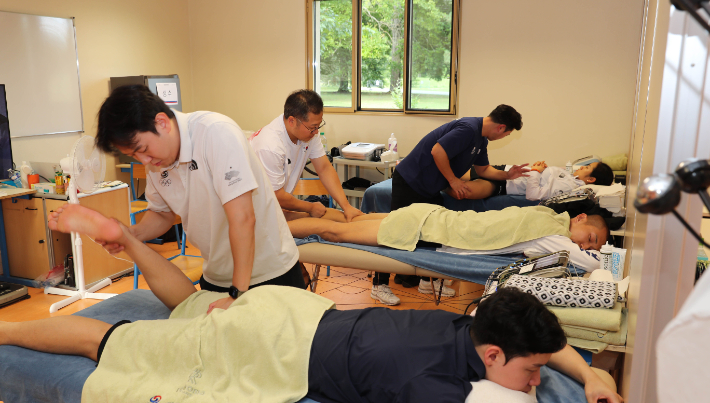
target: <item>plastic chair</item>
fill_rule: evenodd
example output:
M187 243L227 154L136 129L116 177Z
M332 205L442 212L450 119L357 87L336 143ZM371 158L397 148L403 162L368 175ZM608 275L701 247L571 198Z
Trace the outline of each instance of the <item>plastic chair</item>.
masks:
M332 196L330 196L327 190L319 178L315 177L316 178L301 178L297 183L292 193L295 196L325 195L327 195L329 199L329 203L328 207L333 208L334 203L333 202ZM330 274L330 266L327 266L326 274L329 278Z

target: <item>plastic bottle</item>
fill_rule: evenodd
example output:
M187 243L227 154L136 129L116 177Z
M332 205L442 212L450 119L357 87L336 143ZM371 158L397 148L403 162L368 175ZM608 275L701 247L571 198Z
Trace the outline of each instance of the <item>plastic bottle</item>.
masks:
M600 257L600 268L612 272L612 257L613 247L607 242L600 249L601 256Z
M571 161L568 161L566 164L566 169L569 173L573 173L572 165Z
M389 139L388 140L388 151L397 152L397 140L394 135L394 133L391 133L391 135Z
M324 132L321 132L320 135L320 140L327 155L329 152L327 146L327 140Z
M32 169L30 165L25 161L23 161L21 166L20 168L22 187L25 188L29 188L28 180L27 179L28 175L32 173Z

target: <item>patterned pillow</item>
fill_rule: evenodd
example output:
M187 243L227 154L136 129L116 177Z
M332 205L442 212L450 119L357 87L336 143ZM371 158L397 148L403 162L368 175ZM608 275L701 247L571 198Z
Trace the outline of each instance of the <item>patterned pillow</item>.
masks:
M586 280L577 280L561 278L549 278L514 275L504 283L504 287L514 287L533 295L545 305L575 307L602 308L612 308L617 298L617 285L613 282Z

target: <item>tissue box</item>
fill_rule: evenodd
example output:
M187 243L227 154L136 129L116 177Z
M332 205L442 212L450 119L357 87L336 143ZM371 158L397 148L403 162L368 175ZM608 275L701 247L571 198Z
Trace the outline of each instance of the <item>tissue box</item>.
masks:
M56 190L55 185L54 183L35 183L31 185L32 189L36 190L37 193L41 193L56 194Z

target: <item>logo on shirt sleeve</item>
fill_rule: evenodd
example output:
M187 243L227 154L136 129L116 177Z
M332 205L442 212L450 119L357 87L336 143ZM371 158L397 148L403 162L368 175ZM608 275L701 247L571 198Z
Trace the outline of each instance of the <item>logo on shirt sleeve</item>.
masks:
M232 170L225 173L225 180L229 181L228 186L230 186L242 180L243 179L239 177L240 172L235 170Z

